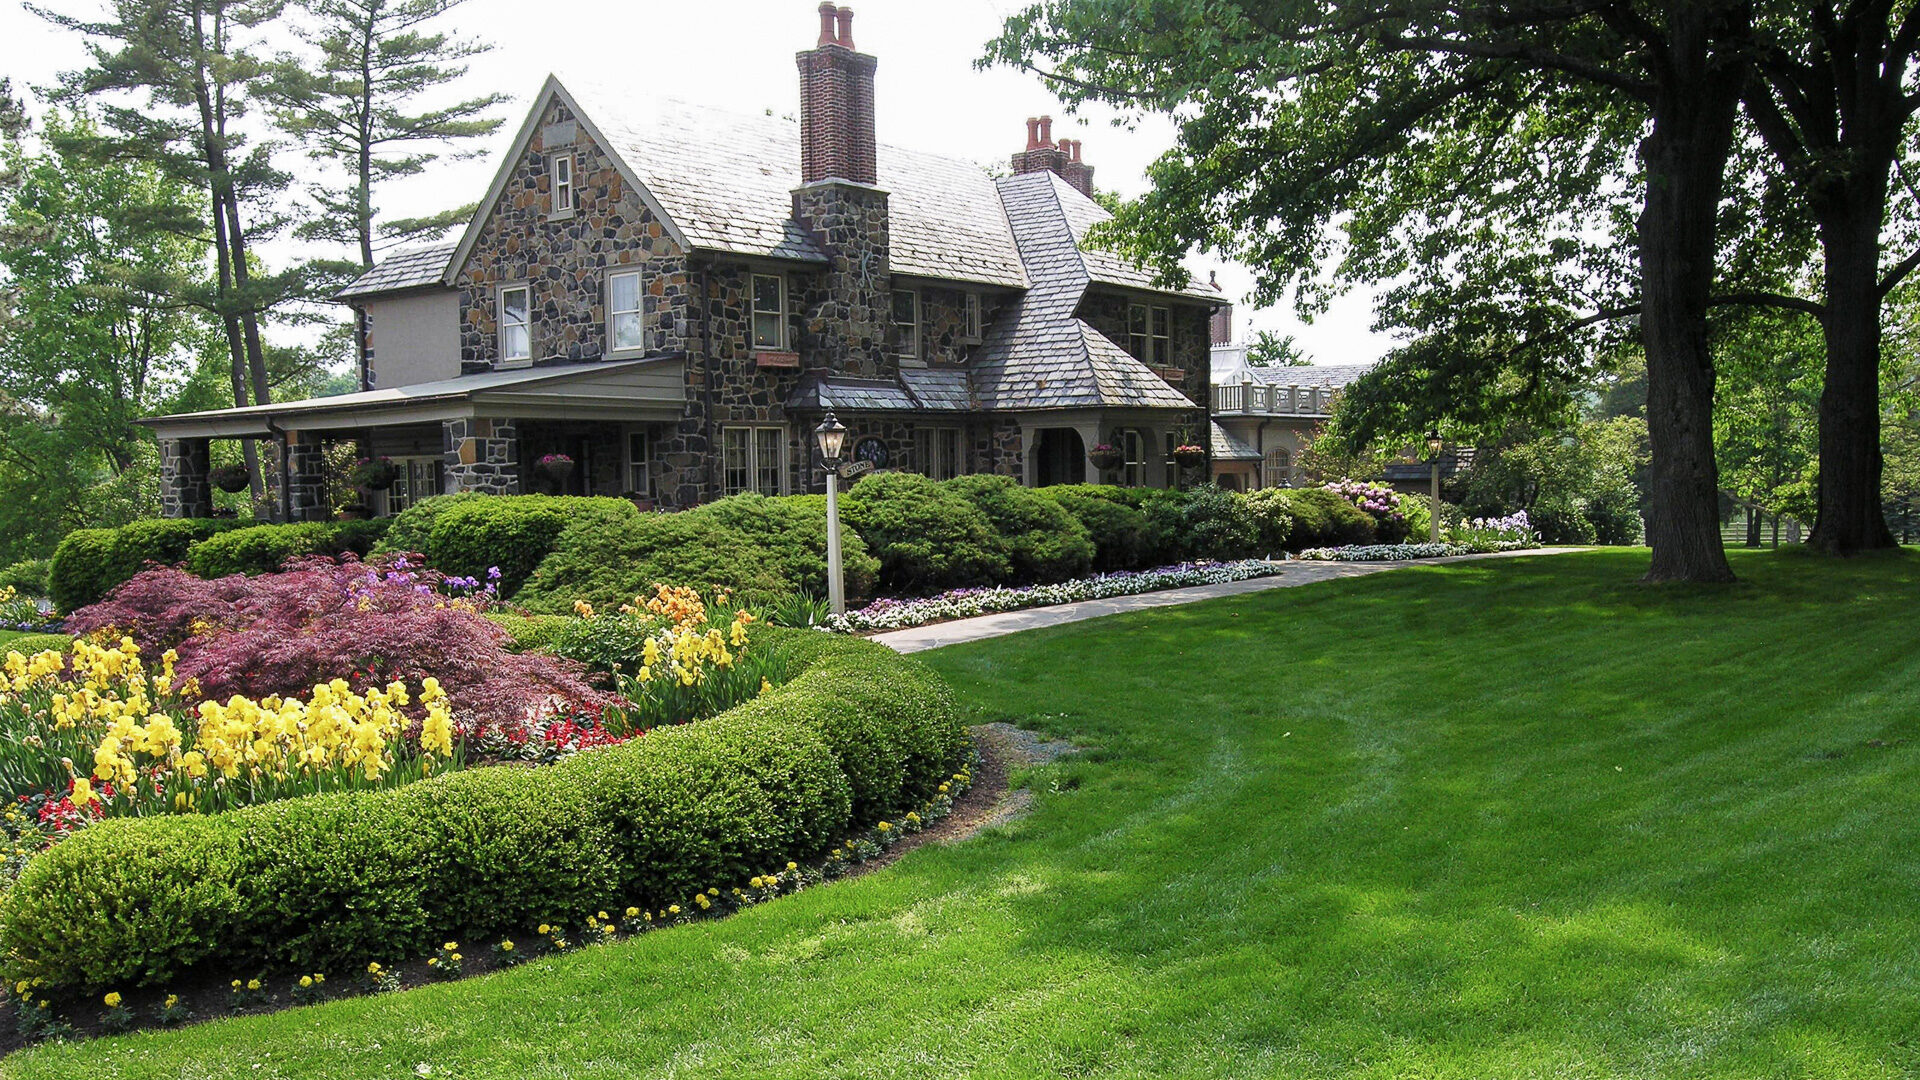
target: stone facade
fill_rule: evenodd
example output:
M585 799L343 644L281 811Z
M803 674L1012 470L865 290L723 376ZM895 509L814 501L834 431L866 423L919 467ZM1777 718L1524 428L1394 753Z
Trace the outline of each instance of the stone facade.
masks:
M160 495L163 516L171 518L211 518L213 511L212 487L210 480L210 439L168 439L160 441Z
M460 352L463 370L483 370L499 362L499 290L504 286L527 284L530 288L530 344L533 360L589 360L608 357L606 280L610 273L629 269L641 271L643 354L687 351L692 294L686 256L628 185L613 158L597 145L563 102L553 99L549 104L524 153L516 162L454 283L461 292ZM574 210L553 212L552 159L564 154L573 156Z
M502 495L520 494L522 490L518 432L515 422L503 420L460 419L446 421L443 426L444 455L443 488L444 493L473 492Z
M332 510L327 491L324 440L315 432L290 432L287 437L286 457L287 465L287 509L291 521L323 521L330 519Z
M897 343L893 341L890 317L891 282L886 191L857 184L825 181L797 188L792 195L795 217L830 257L825 273L814 280L803 299L804 319L800 341L803 368L859 377L888 377L898 373Z

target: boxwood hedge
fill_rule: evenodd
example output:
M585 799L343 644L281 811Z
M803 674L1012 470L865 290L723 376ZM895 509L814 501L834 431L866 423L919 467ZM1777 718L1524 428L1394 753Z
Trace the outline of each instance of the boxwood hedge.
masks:
M52 556L48 582L51 599L61 611L70 612L100 600L151 563L171 566L185 559L192 544L222 532L251 525L252 521L233 519L147 519L116 528L81 529L66 535Z
M375 793L339 793L264 804L216 815L117 819L87 827L34 860L0 902L0 954L10 978L43 978L50 986L102 986L163 982L198 967L349 972L372 961L424 954L446 938L469 940L628 904L655 907L685 900L695 889L732 884L771 866L820 853L851 826L928 797L963 760L967 739L947 689L927 667L866 641L769 628L769 646L785 651L791 681L734 710L540 768L503 766L454 773Z
M256 525L224 532L196 542L187 550L187 571L201 578L215 578L235 574L255 575L277 571L291 557L314 555L338 555L349 552L359 556L367 556L386 532L391 519Z

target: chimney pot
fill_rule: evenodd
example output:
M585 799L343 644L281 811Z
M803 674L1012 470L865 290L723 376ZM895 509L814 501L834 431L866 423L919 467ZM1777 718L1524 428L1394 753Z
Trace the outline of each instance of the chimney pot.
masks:
M852 24L854 13L852 7L838 7L836 14L838 23L838 44L850 50L855 48L852 34Z
M1049 146L1054 145L1051 136L1051 126L1052 118L1048 115L1044 115L1039 118L1040 129L1039 134L1039 140L1042 145Z
M835 23L837 8L830 0L820 4L818 9L820 17L820 33L815 47L831 45L837 43Z
M1072 142L1072 155L1073 161L1077 163L1081 161L1081 140L1076 138Z
M1040 147L1038 131L1039 127L1039 120L1035 117L1029 117L1026 121L1028 131L1026 149L1031 151Z

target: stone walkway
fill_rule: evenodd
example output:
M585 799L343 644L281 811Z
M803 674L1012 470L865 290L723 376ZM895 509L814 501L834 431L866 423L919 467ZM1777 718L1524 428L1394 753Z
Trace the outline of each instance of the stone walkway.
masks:
M1288 562L1278 575L1217 584L1196 586L979 616L876 634L871 639L904 654L955 644L997 637L1028 630L1152 608L1163 607L1344 578L1358 577L1407 567L1522 556L1552 555L1589 549L1574 547L1552 547L1510 552L1379 563L1350 563L1307 561Z

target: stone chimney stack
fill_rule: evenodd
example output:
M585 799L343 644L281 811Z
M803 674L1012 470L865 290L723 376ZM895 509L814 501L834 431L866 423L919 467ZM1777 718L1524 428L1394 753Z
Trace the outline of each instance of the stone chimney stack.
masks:
M874 89L875 57L855 51L852 36L853 9L824 2L819 6L820 29L816 47L796 55L801 85L801 136L802 180L807 183L833 178L871 185L877 183Z
M1016 175L1046 170L1061 176L1082 193L1091 197L1093 169L1080 161L1081 145L1079 140L1063 138L1056 143L1051 136L1052 117L1028 118L1028 137L1026 149L1011 156L1012 168Z

